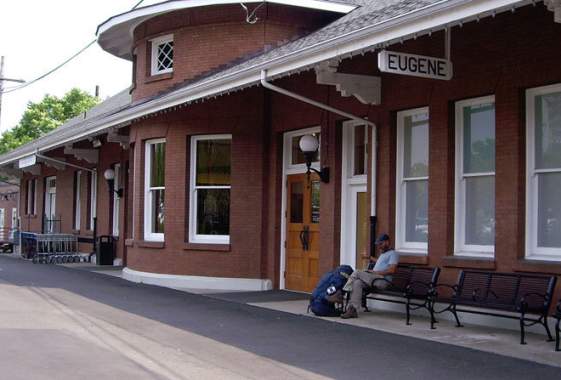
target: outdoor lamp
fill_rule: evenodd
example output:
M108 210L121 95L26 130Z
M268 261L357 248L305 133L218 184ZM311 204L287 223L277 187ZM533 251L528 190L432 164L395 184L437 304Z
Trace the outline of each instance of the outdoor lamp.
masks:
M322 168L321 171L311 167L314 157L318 151L319 147L319 142L316 136L312 135L305 135L300 138L299 145L300 149L304 155L306 161L307 173L308 174L313 171L319 175L321 181L325 183L329 183L329 168L327 167Z
M105 170L104 174L104 178L105 178L108 184L109 190L110 193L115 192L116 195L120 198L122 197L123 193L123 189L119 189L115 190L114 187L115 173L113 169L110 168Z

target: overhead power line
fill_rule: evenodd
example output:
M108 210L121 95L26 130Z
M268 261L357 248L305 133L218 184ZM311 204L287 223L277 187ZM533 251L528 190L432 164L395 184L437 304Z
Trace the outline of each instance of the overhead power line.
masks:
M63 67L81 54L97 42L97 38L96 38L70 57L55 67L44 74L32 80L19 85L5 88L0 90L1 94L6 94L22 89L31 85L43 79L57 71ZM130 9L133 10L140 6L145 0L140 0Z

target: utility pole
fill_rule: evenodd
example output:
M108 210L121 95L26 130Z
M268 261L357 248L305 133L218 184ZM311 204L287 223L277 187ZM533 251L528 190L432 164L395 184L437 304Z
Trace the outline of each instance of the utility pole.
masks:
M2 101L2 97L4 90L4 82L10 82L25 83L25 81L20 79L15 79L5 78L4 75L4 60L5 60L4 56L1 56L0 59L0 123L1 121Z

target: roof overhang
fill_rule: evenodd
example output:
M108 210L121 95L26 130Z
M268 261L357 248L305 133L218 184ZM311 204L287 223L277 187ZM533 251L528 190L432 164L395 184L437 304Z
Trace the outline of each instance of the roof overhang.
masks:
M135 28L142 23L156 16L175 11L180 10L198 7L217 5L238 4L242 2L245 4L269 2L269 3L293 6L345 14L357 8L356 5L339 3L331 1L315 0L247 0L243 1L237 0L172 0L135 9L128 12L111 17L103 23L98 26L97 30L98 42L101 47L108 52L118 57L129 60L132 60L132 48L134 40L133 36Z

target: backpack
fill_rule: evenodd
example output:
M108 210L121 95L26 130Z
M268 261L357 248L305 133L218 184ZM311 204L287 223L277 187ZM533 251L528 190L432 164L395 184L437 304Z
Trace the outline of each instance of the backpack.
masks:
M311 310L316 316L339 316L342 312L337 309L334 303L328 301L326 298L329 294L333 294L333 292L342 290L348 279L354 270L350 265L342 265L323 275L319 281L311 296L308 308L308 312ZM328 295L328 288L330 292Z

